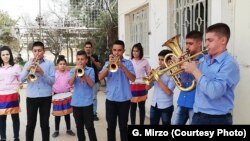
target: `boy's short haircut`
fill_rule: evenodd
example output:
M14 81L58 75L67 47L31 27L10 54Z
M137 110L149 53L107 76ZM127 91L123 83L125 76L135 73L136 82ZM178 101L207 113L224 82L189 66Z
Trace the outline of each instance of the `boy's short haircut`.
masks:
M165 49L165 50L160 51L158 54L158 56L163 56L164 57L168 54L173 52L170 50ZM170 56L167 58L167 62L170 58L171 60Z
M160 51L158 54L158 56L164 56L170 53L172 53L172 51L170 50L165 49L165 50Z
M206 33L213 32L214 32L219 35L221 36L225 36L227 38L227 42L229 40L230 36L230 29L228 25L224 23L217 23L208 27Z
M114 44L115 45L121 45L123 48L124 50L125 46L125 45L123 41L121 40L117 40L113 43L112 48Z
M90 41L86 41L88 42L85 42L84 46L89 45L91 45L92 48L92 43Z
M77 51L77 56L80 55L82 55L86 57L87 59L87 55L85 51L81 50L79 51Z
M197 40L202 41L202 36L203 36L201 32L195 30L190 32L186 35L186 39L193 39Z
M33 48L38 46L43 48L44 49L45 48L43 43L41 41L37 41L33 43L32 48L33 50Z

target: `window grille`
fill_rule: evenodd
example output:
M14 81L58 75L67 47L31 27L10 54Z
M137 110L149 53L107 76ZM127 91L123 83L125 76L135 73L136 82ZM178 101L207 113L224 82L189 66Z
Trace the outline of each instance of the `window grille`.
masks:
M126 43L126 55L130 55L131 50L133 45L140 42L142 44L144 51L144 55L145 57L149 56L149 35L149 24L148 9L148 5L143 7L142 7L126 15L126 19L128 20L128 26L127 24L125 33L127 38Z
M174 24L175 26L176 33L181 35L180 41L180 45L183 47L184 47L185 39L186 34L193 30L197 30L203 33L204 36L205 34L204 35L205 32L207 27L207 23L208 19L207 20L208 10L207 6L208 4L208 0L176 0L175 3L175 7L174 11L176 19Z

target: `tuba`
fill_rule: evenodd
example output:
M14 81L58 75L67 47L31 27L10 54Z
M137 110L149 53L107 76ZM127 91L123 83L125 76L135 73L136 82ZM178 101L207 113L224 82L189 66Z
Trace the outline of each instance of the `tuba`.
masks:
M36 56L36 57L33 61L34 67L30 69L29 74L27 76L27 80L31 82L33 82L37 80L37 77L35 73L36 73L37 65L38 67L39 63L38 56Z
M180 90L185 91L190 91L195 88L196 84L195 80L193 80L191 85L189 87L185 88L184 88L179 75L181 73L185 71L182 69L181 68L181 64L185 63L183 62L188 62L200 55L204 55L202 56L205 57L205 54L204 53L208 51L206 50L202 51L195 54L191 56L188 56L188 53L183 53L179 45L179 35L177 35L173 37L165 42L162 46L167 46L171 49L173 53L167 54L164 58L164 64L167 67L161 70L160 69L152 70L152 71L151 75L144 78L144 80L145 84L149 84L154 80L160 79L159 78L159 76L163 74L168 72L174 81L176 85ZM170 57L172 59L169 61L166 59ZM179 59L182 58L181 60Z

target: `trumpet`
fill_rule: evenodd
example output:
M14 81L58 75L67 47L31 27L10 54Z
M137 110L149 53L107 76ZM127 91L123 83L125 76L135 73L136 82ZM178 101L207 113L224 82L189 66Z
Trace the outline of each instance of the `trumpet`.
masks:
M118 70L119 66L118 65L118 61L120 61L119 57L115 56L113 56L111 63L109 65L109 71L112 72L116 72Z
M78 77L82 77L84 74L85 73L83 69L81 68L77 68L76 71L76 73Z
M27 80L33 82L37 80L37 77L35 73L36 73L37 65L38 67L39 63L38 56L36 56L36 57L33 61L34 67L30 69L29 74L27 76Z
M158 81L159 80L159 76L163 74L163 73L160 72L160 67L159 67L155 69L153 69L151 70L151 74L149 76L143 77L143 80L146 85L150 85L151 82L155 80Z

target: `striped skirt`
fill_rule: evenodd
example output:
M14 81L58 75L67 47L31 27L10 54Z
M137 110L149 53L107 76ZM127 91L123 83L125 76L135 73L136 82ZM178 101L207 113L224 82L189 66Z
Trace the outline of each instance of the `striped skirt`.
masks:
M19 94L17 93L13 93L11 94L0 94L0 115L6 115L19 113L21 110L19 106Z
M132 103L136 103L138 102L145 101L147 98L147 94L148 92L145 88L146 85L144 84L130 84L131 92L132 92L132 96L133 96L131 100Z
M67 92L65 93L61 93L55 94L52 98L53 108L52 115L57 116L62 116L67 115L73 112L73 109L70 104L71 102L71 98L72 94L71 92Z

